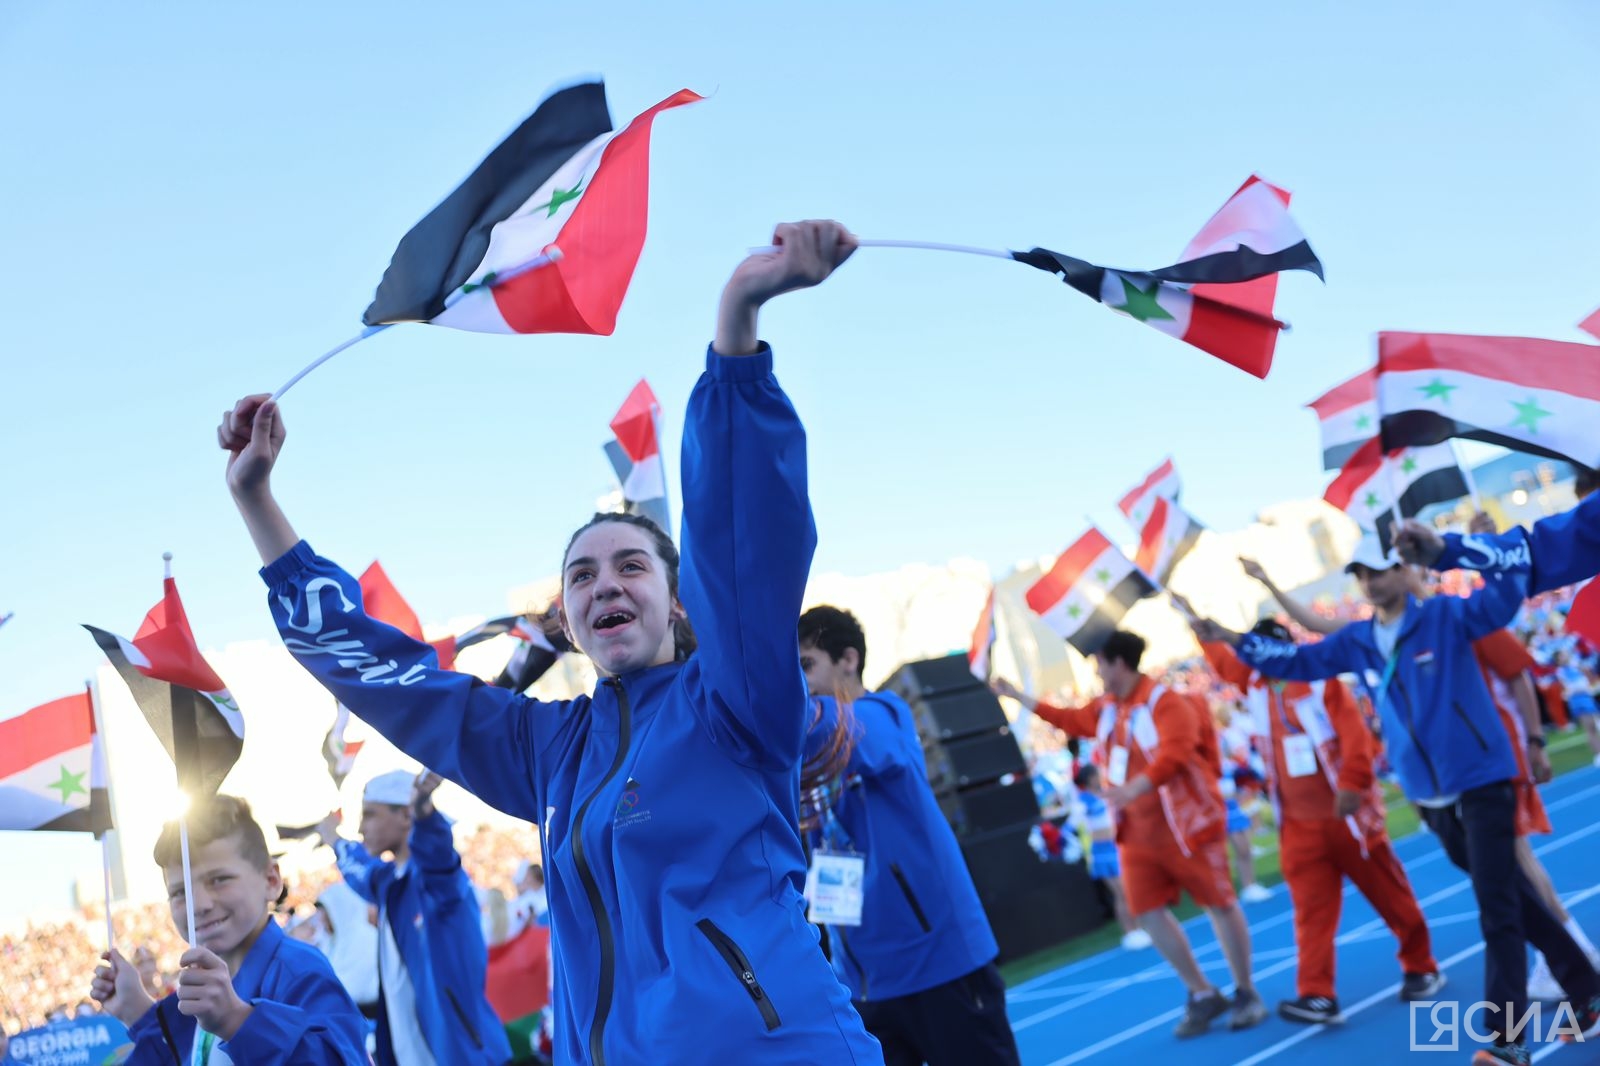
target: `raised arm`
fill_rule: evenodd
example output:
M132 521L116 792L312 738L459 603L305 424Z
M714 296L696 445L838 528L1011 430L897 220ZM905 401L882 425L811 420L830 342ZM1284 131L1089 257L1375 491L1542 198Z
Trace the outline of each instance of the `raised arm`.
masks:
M1316 644L1297 644L1280 641L1255 633L1242 635L1231 631L1212 620L1204 619L1194 626L1202 642L1222 642L1232 647L1243 664L1267 677L1289 680L1312 681L1335 677L1344 672L1359 672L1365 665L1359 649L1352 639L1352 627L1347 626Z
M1095 737L1104 698L1099 696L1085 705L1077 707L1064 707L1039 700L1020 691L1009 680L997 679L990 683L990 688L999 696L1016 700L1041 720L1070 736L1077 737Z
M543 811L535 795L534 752L530 709L540 705L465 674L439 669L436 649L364 614L359 582L336 565L315 555L297 536L271 492L270 477L287 435L277 407L258 394L241 400L226 416L218 431L219 444L228 452L227 483L265 566L261 572L269 590L269 604L288 650L321 684L399 748L506 812L538 823Z
M682 458L683 507L680 596L700 642L686 679L703 688L705 698L694 701L716 741L739 760L765 766L789 766L800 760L808 718L806 689L800 668L795 630L817 537L808 497L805 430L772 373L772 351L756 339L756 312L772 296L821 283L854 249L855 240L837 223L805 223L778 227L777 251L750 257L737 268L723 295L716 337L705 372L691 395L685 422Z
M1327 635L1339 630L1345 624L1339 620L1323 617L1283 591L1273 582L1258 561L1240 556L1239 561L1245 573L1260 583L1293 621L1310 632Z
M1420 563L1438 570L1469 569L1488 574L1522 575L1528 578L1530 595L1573 584L1600 573L1600 491L1583 497L1572 510L1536 521L1529 531L1518 526L1499 534L1440 534L1414 519L1402 524L1395 540L1406 561Z

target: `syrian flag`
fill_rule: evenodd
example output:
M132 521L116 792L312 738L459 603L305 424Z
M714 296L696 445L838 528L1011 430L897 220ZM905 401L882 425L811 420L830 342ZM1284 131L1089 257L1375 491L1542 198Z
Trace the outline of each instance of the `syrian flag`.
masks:
M1157 498L1141 532L1140 544L1134 560L1136 566L1161 586L1166 586L1177 564L1194 548L1204 527L1177 504L1175 500Z
M1364 371L1330 390L1307 405L1317 414L1322 442L1324 470L1340 470L1354 453L1378 433L1378 417L1376 387L1377 371L1375 367Z
M1598 309L1580 323L1578 328L1585 332L1594 336L1600 339L1600 309Z
M626 512L640 514L648 518L670 536L671 527L659 438L660 406L647 381L641 380L633 389L609 424L615 438L605 444L605 450L620 483Z
M557 90L479 164L470 176L402 239L362 321L370 328L401 322L423 322L476 332L611 334L647 233L648 161L652 122L659 112L701 99L684 89L647 110L620 132L613 131L603 83L595 80Z
M1456 500L1470 493L1452 448L1447 444L1401 449L1389 454L1386 465L1378 437L1373 437L1354 454L1325 492L1325 501L1348 514L1362 529L1376 531L1387 553L1389 549L1389 526L1397 500L1401 517L1413 517L1430 505Z
M132 642L92 626L85 626L125 682L140 710L178 770L178 786L192 799L216 793L242 751L245 723L231 694L199 652L172 577L165 580L163 600L148 613Z
M1600 466L1600 346L1529 338L1380 332L1377 389L1384 446L1390 448L1436 444L1454 437L1479 440L1520 451L1570 461L1592 469Z
M1323 277L1323 267L1287 209L1291 194L1252 175L1190 242L1175 265L1150 271L1130 271L1099 266L1043 248L1011 253L1016 260L1062 276L1068 285L1105 305L1192 345L1262 379L1270 368L1277 335L1286 326L1272 315L1278 272L1302 269Z
M518 643L507 664L492 683L498 687L524 692L550 669L561 655L573 649L563 636L552 641L536 620L525 615L491 619L456 638L457 651L504 634L516 638Z
M1119 509L1136 528L1142 529L1152 513L1157 499L1178 500L1181 493L1181 482L1172 460L1168 458L1139 484L1124 495L1118 503Z
M346 739L345 734L352 714L346 706L339 702L337 706L335 721L326 735L322 747L323 757L336 788L341 788L352 769L354 761L364 745L364 741Z
M358 579L365 612L372 618L391 626L417 641L428 644L435 649L441 669L450 670L454 668L457 645L454 636L432 641L426 639L417 615L393 584L380 562L374 561Z
M972 674L980 680L987 682L990 677L992 665L992 653L997 637L994 607L994 590L991 586L972 636L967 656Z
M1058 558L1048 573L1026 591L1025 600L1040 619L1084 656L1092 656L1102 648L1133 603L1158 591L1145 575L1096 528L1091 528Z
M0 830L72 831L102 834L112 826L104 756L95 721L92 697L87 691L47 703L0 723Z

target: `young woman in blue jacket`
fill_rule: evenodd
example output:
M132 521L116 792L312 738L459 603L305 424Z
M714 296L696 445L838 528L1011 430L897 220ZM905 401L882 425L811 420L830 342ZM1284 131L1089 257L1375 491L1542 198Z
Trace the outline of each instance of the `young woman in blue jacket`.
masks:
M644 520L599 514L572 537L562 562L562 618L572 642L593 660L602 679L591 696L543 703L438 667L434 651L364 614L357 580L301 542L272 496L268 479L285 437L281 417L265 396L246 397L226 415L218 440L230 452L227 481L262 558L272 611L290 651L333 694L405 752L498 808L542 826L551 918L558 1063L656 1062L882 1063L881 1053L833 975L802 909L804 864L796 797L809 705L793 636L816 539L806 484L805 431L772 374L772 351L756 338L757 310L774 295L819 284L852 253L856 240L835 222L780 225L774 252L752 256L736 269L723 295L707 369L690 398L683 436L682 558L664 534Z

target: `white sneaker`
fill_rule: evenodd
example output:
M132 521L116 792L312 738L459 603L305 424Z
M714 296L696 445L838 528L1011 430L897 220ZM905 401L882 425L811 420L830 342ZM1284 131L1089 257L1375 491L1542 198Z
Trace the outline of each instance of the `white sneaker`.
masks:
M1243 902L1252 903L1259 903L1272 898L1275 893L1269 888L1257 882L1249 885L1240 891L1239 897Z
M1121 941L1121 946L1126 950L1135 951L1148 948L1153 944L1150 935L1142 929L1135 929L1125 933Z
M1534 965L1530 971L1528 981L1527 994L1529 1001L1559 1001L1566 997L1560 985L1555 979L1546 959L1542 953L1536 953Z

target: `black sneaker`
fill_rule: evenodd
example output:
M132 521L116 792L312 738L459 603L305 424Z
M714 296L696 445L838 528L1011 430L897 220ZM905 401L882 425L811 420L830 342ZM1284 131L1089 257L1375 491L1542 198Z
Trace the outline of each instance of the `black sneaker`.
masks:
M1230 1000L1215 988L1208 993L1198 997L1193 994L1189 994L1184 1016L1175 1029L1174 1034L1181 1039L1203 1034L1215 1019L1228 1011L1231 1005Z
M1447 982L1446 976L1439 972L1404 974L1398 999L1402 1002L1427 1001L1432 1000L1440 990L1444 988Z
M1278 1014L1286 1020L1311 1024L1339 1024L1345 1021L1336 999L1322 996L1302 996L1295 999L1282 1001L1278 1005Z
M1478 1049L1475 1053L1472 1062L1473 1066L1502 1066L1507 1063L1516 1066L1530 1066L1532 1060L1530 1054L1521 1044L1516 1045L1497 1045Z
M1268 1012L1258 993L1253 990L1236 992L1231 1005L1230 1029L1237 1030L1250 1028L1262 1023L1267 1017Z

